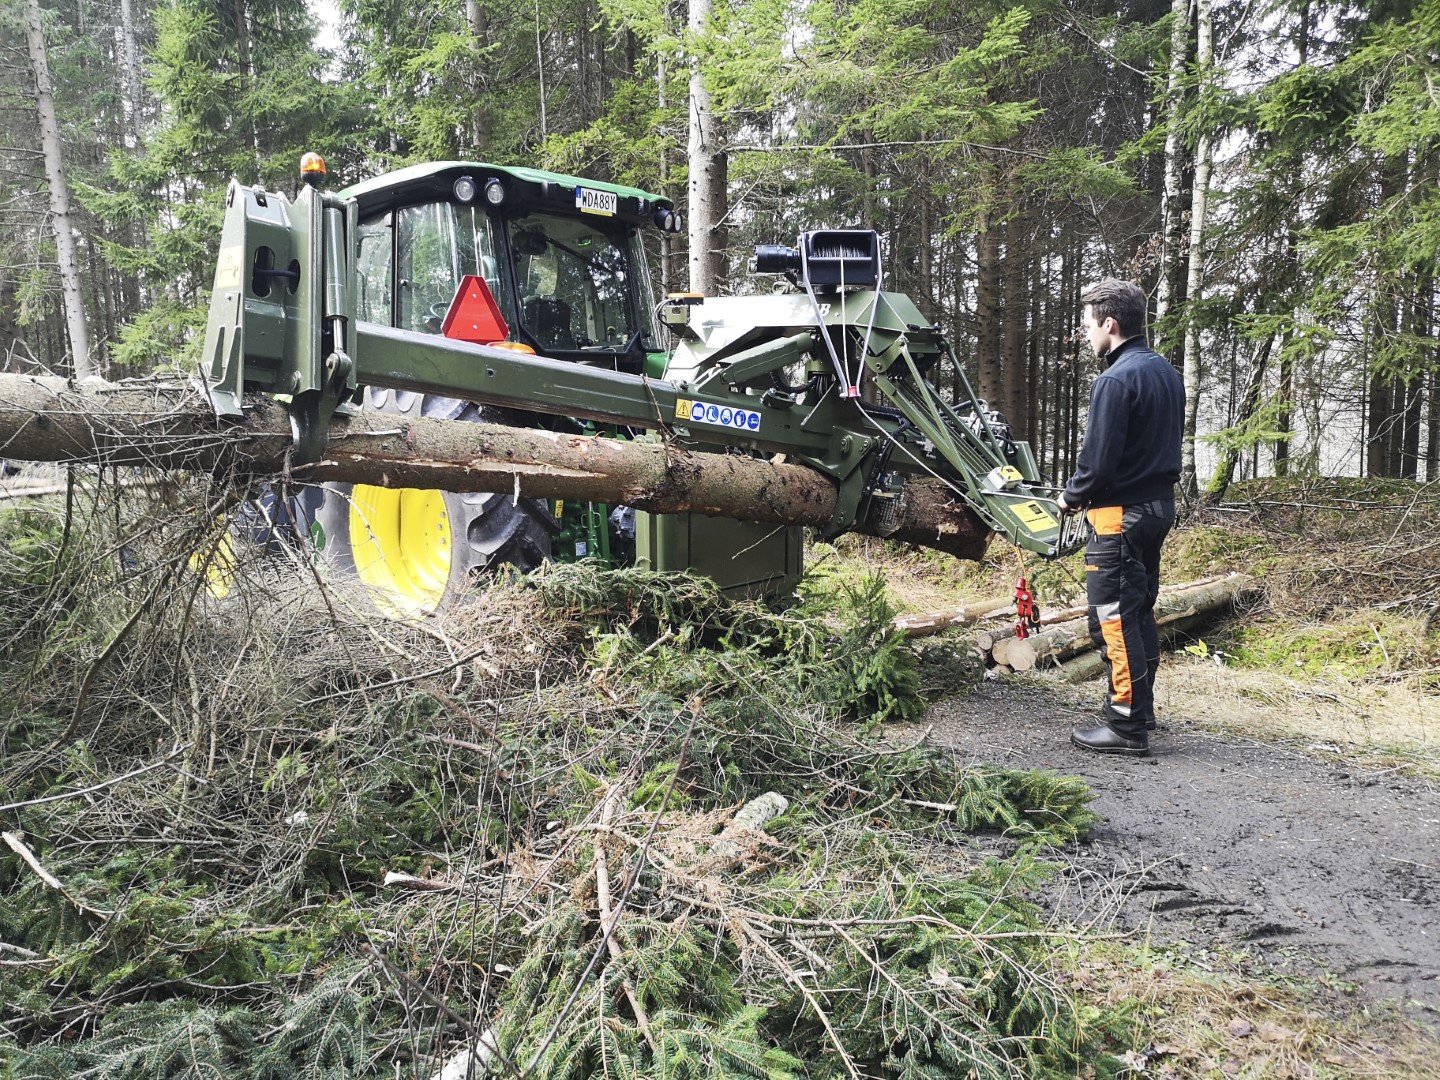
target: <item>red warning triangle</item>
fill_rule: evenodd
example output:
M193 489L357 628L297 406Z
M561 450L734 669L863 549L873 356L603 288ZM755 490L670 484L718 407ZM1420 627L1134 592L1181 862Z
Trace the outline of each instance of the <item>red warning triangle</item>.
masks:
M448 338L472 343L489 344L505 340L508 335L508 328L491 291L484 279L476 275L466 275L462 279L442 324L442 334Z

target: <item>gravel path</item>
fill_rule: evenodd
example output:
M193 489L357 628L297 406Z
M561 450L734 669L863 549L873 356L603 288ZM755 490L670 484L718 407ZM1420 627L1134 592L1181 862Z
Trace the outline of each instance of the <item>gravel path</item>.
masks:
M1145 760L1080 752L1068 745L1069 730L1095 713L1078 710L1043 685L989 682L967 695L936 703L926 718L934 743L952 748L964 759L1084 776L1097 796L1092 806L1104 819L1087 841L1061 854L1069 864L1057 902L1077 918L1109 910L1122 926L1149 932L1160 940L1247 948L1272 970L1303 975L1336 974L1370 1000L1387 1000L1433 1028L1440 1013L1440 784L1323 760L1299 748L1206 733L1164 719Z

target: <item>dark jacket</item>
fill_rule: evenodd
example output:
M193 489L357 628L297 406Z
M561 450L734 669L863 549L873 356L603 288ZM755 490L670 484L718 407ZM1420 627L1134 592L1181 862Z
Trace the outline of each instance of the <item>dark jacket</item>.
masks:
M1091 392L1087 432L1075 472L1065 489L1066 502L1077 507L1125 505L1172 497L1180 474L1184 408L1184 386L1180 375L1168 361L1150 349L1141 336L1123 342L1109 354L1110 366L1096 379Z

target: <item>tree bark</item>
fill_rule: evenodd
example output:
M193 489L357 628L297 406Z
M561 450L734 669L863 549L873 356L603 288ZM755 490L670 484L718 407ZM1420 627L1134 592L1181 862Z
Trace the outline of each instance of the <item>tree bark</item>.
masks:
M1003 409L1005 404L1005 388L999 313L1001 281L999 230L988 208L981 213L976 240L977 263L975 348L979 396L993 409Z
M1185 348L1183 372L1185 396L1185 418L1182 452L1181 490L1187 495L1194 495L1196 482L1195 441L1201 377L1198 322L1194 313L1201 296L1205 266L1204 233L1213 148L1209 131L1202 131L1197 140L1195 173L1192 190L1189 256L1186 293ZM1197 0L1197 35L1196 62L1201 78L1200 100L1205 101L1210 96L1205 88L1213 78L1211 0Z
M140 55L137 37L137 30L132 0L121 0L121 19L117 29L125 80L126 93L129 99L129 134L135 146L139 146L143 112L142 83L140 73Z
M719 285L716 253L717 229L725 214L723 203L724 189L717 181L717 170L723 169L720 141L709 93L704 80L705 41L710 29L711 0L690 0L688 9L689 89L689 125L687 194L690 290L712 296Z
M489 58L490 41L488 12L483 0L465 0L466 21L473 39L473 48L478 58L476 63L477 75L484 70ZM483 77L478 77L472 116L472 142L482 154L486 154L491 132L491 113L489 93L483 83Z
M71 219L70 195L67 183L38 0L25 0L25 19L28 51L36 87L35 105L49 190L51 221L56 244L64 308L74 371L78 378L93 377L95 370L91 357L79 271L79 262Z
M295 480L466 491L512 492L521 497L574 499L621 504L657 513L692 513L784 524L824 526L835 512L837 486L811 468L730 454L695 453L658 441L626 441L488 424L467 424L366 413L334 420L324 461L289 471L290 416L283 406L267 398L253 397L241 422L221 422L198 391L186 385L147 381L75 384L62 379L0 374L0 441L7 457L22 460L176 469L258 477L286 473ZM901 528L889 537L978 561L990 536L984 525L938 480L915 480L908 485Z
M1180 200L1183 165L1183 148L1181 144L1181 122L1183 111L1183 93L1181 83L1187 57L1189 36L1189 0L1171 0L1171 46L1165 96L1166 138L1164 152L1164 175L1161 214L1161 241L1156 299L1156 327L1165 319L1172 305L1176 270L1179 262ZM1166 345L1156 333L1157 348Z

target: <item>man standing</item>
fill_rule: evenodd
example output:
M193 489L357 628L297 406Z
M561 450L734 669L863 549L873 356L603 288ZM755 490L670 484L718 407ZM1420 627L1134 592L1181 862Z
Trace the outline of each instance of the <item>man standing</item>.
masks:
M1161 547L1175 520L1174 486L1180 475L1185 389L1180 375L1169 362L1149 348L1143 336L1146 313L1146 297L1135 283L1106 278L1082 291L1082 328L1103 369L1092 388L1086 435L1076 469L1058 501L1065 514L1086 510L1091 530L1085 554L1089 630L1109 667L1109 689L1101 723L1072 732L1071 743L1085 750L1142 756L1148 753L1148 731L1155 726L1153 699L1154 677L1159 658L1159 641L1153 610L1158 592Z

